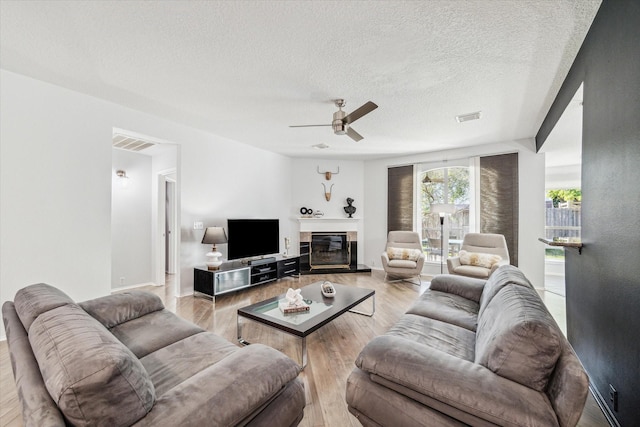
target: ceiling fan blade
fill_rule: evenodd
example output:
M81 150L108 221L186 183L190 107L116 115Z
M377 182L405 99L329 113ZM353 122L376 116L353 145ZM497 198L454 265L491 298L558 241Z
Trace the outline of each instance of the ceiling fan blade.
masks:
M369 101L343 118L343 122L349 124L355 121L365 115L378 108L378 105L370 101Z
M357 142L363 139L363 137L357 132L352 128L350 126L348 129L347 127L346 135L353 139L353 140Z
M332 126L332 124L317 124L315 125L292 125L288 126L291 128L306 127L311 127L328 126Z

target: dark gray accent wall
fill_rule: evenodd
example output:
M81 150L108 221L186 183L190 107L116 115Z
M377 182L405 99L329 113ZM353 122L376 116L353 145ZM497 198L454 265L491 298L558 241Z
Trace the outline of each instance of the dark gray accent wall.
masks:
M414 206L413 201L413 165L408 166L392 167L388 168L388 182L387 231L413 231Z
M536 145L540 148L580 83L584 80L584 106L582 156L582 236L584 247L581 255L575 250L566 250L566 292L568 337L589 375L593 386L607 406L609 414L622 426L640 426L640 0L604 0L574 63L536 138ZM609 397L609 384L617 390L619 397L618 410L614 409Z
M518 238L519 216L519 194L518 153L480 157L480 232L500 234L504 235L509 252L510 264L518 266Z

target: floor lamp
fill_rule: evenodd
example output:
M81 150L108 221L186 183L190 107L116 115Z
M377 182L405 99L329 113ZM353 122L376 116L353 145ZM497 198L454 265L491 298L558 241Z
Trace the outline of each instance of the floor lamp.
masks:
M443 267L444 253L443 249L444 237L444 218L446 214L451 214L455 213L456 209L455 204L431 204L430 209L432 213L437 213L439 214L441 229L440 243L441 267L441 275L443 272Z

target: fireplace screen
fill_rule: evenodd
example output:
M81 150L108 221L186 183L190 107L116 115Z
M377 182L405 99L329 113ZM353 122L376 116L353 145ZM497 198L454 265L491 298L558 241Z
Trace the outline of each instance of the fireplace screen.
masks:
M317 233L313 232L311 236L310 255L310 269L344 268L349 268L350 260L350 246L347 233Z

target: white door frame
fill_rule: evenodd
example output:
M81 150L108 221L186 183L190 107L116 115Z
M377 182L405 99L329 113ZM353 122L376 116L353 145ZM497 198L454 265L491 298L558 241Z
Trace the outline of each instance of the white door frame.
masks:
M169 168L171 169L162 170L157 173L157 205L156 209L157 215L157 221L154 232L155 237L155 283L159 285L165 285L166 259L165 261L166 245L166 237L165 233L166 219L166 183L170 182L174 183L175 192L173 200L173 231L174 229L173 238L169 240L172 243L173 263L168 269L175 272L174 287L174 295L179 295L180 283L180 270L178 267L178 255L180 252L180 245L181 241L178 229L180 211L179 206L179 187L176 180L177 172L177 168Z
M165 225L166 234L165 239L165 272L168 274L176 274L177 270L176 253L176 229L177 231L176 215L177 211L176 206L176 180L167 176L165 178L166 197L165 210L166 214Z

